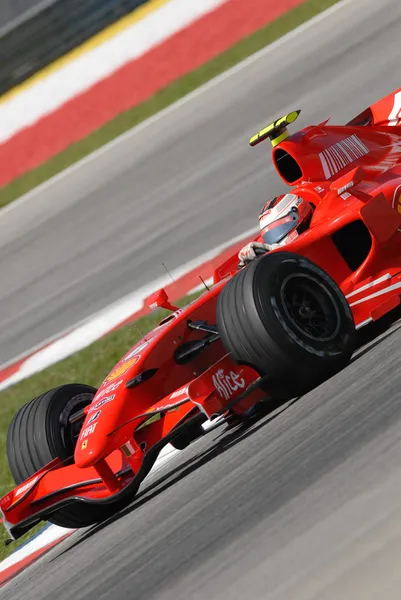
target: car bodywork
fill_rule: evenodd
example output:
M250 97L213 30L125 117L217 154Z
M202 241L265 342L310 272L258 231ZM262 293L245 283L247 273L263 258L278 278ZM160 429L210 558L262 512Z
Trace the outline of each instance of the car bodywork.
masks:
M67 461L55 460L3 497L0 502L5 525L11 537L15 539L53 511L73 502L98 503L109 503L134 496L140 483L148 473L162 447L193 424L226 415L230 408L240 414L265 397L268 381L261 390L262 376L251 367L234 363L221 342L215 323L217 300L222 288L238 270L238 258L234 255L214 271L212 287L184 308L178 309L170 304L162 289L149 299L150 308L165 307L172 313L126 354L105 379L90 404L76 418L83 421L73 457ZM401 90L397 90L362 113L345 126L333 126L326 122L305 128L290 136L287 127L298 117L299 111L285 116L263 130L250 141L251 146L270 138L273 148L273 162L283 181L315 207L309 229L287 245L285 249L305 256L325 270L338 285L350 304L357 329L379 318L400 304L401 276Z

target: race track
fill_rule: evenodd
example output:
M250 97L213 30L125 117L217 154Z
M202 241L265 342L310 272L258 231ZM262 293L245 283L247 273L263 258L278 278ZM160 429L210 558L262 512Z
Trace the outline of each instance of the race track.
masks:
M294 108L304 110L297 124L301 126L332 116L335 123L344 122L381 96L399 87L398 34L401 6L396 0L352 0L350 4L263 53L242 68L145 127L141 127L95 158L30 196L28 200L0 213L0 365L164 273L162 262L171 270L257 224L257 214L269 195L286 189L270 166L270 149L264 144L253 150L248 147L248 138L263 125Z
M275 411L246 430L224 433L221 427L210 433L157 472L132 507L112 523L76 534L0 590L0 598L18 600L35 597L44 600L208 600L212 599L323 600L400 600L401 572L401 376L400 363L401 326L396 324L357 356L347 369L300 400ZM291 108L304 108L302 124L332 114L336 123L349 118L376 99L400 85L397 46L401 15L401 5L396 1L353 0L344 7L243 70L147 128L125 142L57 184L63 211L53 204L44 221L27 213L36 207L25 203L25 220L20 226L24 241L5 243L21 252L9 260L21 261L29 240L38 248L54 240L54 255L47 255L36 281L44 286L43 303L24 316L31 342L42 328L47 305L54 328L67 325L71 302L75 316L84 316L87 304L95 306L103 290L105 302L110 281L124 294L126 283L169 248L172 268L187 258L221 241L222 230L228 238L251 226L266 191L280 189L270 170L266 176L266 147L248 153L247 136L271 118ZM97 273L88 273L81 286L72 285L74 269L81 277L98 252ZM26 265L26 293L39 294ZM15 236L16 227L11 210L6 236ZM68 249L63 272L48 264L53 260L63 265L62 254ZM58 276L65 285L65 298L54 289ZM36 202L50 203L53 192L49 188ZM68 229L67 219L71 219L70 244L59 233ZM17 334L5 329L16 348ZM146 246L143 241L152 229L153 241ZM105 259L112 261L112 269L101 268ZM143 217L136 223L134 205ZM132 201L130 187L136 189L136 199ZM89 248L83 257L78 248ZM2 349L7 341L2 330Z
M221 426L157 472L143 495L121 517L105 526L84 531L64 542L0 591L0 597L9 600L24 600L28 597L43 600L224 600L343 600L399 600L401 579L401 377L399 358L401 332L399 328L354 362L343 372L313 392L254 424L250 429L224 434Z

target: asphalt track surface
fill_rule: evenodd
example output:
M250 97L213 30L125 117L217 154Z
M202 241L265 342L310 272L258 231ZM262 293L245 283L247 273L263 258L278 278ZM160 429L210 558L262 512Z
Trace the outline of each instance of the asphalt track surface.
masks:
M276 600L378 600L399 600L401 580L401 372L399 366L400 330L398 325L340 374L298 401L284 406L245 429L225 432L225 425L212 431L157 472L133 504L113 522L75 534L3 588L0 597L11 600L34 598L42 600L157 600L241 600L245 598Z
M250 228L257 226L257 215L268 196L287 189L271 168L269 147L265 143L253 150L248 145L248 138L261 127L290 110L302 108L299 127L331 117L335 123L344 123L371 103L400 86L398 30L401 12L401 4L395 0L353 0L349 5L269 50L231 75L144 127L139 128L100 155L30 196L28 200L0 213L0 365L165 273L162 262L171 270Z
M401 325L396 325L367 347L344 371L298 401L283 407L244 430L224 433L223 428L214 430L166 465L151 478L136 502L113 522L73 535L0 591L0 598L17 600L31 598L66 600L118 599L174 600L203 599L334 600L348 598L355 600L399 600L401 579L401 376L400 363ZM332 111L338 121L352 115L382 94L398 86L397 45L401 14L401 6L396 2L355 1L280 49L272 82L278 88L268 98L289 95L295 88L300 94L295 103L308 109L327 102L329 111L319 106L318 119ZM227 213L226 206L245 193L239 171L248 178L246 188L250 205L258 206L265 191L267 177L248 163L249 172L228 137L247 138L248 112L253 112L256 125L263 124L263 106L271 78L270 59L265 57L263 69L258 71L255 64L242 73L242 84L230 91L228 79L222 86L230 96L221 123L212 116L214 127L221 127L232 154L220 157L219 174L223 176L221 195L215 197L217 209L235 234L234 211ZM207 147L214 128L205 121L199 143ZM209 104L203 96L203 106L213 112L219 99L223 103L223 88ZM211 166L202 188L221 180ZM302 73L288 67L288 52ZM263 152L255 151L255 162L264 163ZM247 95L248 111L241 112ZM188 106L180 112L185 121ZM231 172L231 183L223 177ZM294 105L282 103L283 110Z

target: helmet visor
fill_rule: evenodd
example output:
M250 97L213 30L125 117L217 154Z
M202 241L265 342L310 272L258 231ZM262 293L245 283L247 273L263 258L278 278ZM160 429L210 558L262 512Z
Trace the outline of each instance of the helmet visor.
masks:
M266 244L271 245L279 243L295 229L296 229L301 222L297 211L292 211L284 217L275 221L269 225L261 232L263 239Z

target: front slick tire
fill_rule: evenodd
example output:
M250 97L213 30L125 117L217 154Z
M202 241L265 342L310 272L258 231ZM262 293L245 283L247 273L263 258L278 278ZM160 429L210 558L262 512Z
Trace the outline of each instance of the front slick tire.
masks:
M223 344L235 362L252 366L262 375L267 377L266 390L270 395L284 399L294 398L305 393L340 370L349 362L355 346L355 328L351 309L340 289L327 273L309 260L299 255L287 252L279 252L266 255L254 261L228 281L219 296L217 308L217 324Z
M69 416L90 403L97 390L89 386L78 384L68 384L53 389L32 400L21 408L14 417L9 427L7 438L7 453L10 469L16 484L20 484L55 458L65 460L72 457L80 429L69 424ZM64 527L73 529L88 526L105 520L117 512L122 507L116 504L100 505L90 505L80 502L74 502L55 511L47 518L51 523Z

